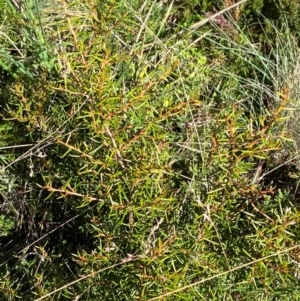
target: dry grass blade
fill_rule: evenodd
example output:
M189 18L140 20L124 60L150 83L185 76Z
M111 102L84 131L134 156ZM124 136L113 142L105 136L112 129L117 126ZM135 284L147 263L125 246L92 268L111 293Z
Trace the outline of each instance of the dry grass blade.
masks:
M232 273L236 271L263 261L270 258L286 253L299 248L300 244L297 245L287 249L283 250L277 252L261 258L254 260L242 265L232 268L227 271L212 276L201 280L191 284L169 292L153 298L147 299L147 301L151 301L158 300L177 293L183 291L187 290L191 288L209 281L220 277L224 275Z
M182 30L176 34L176 36L180 36L186 32L190 33L191 32L195 30L209 22L228 11L229 11L238 6L248 1L249 0L242 0L225 8L216 13L211 15L211 16L204 19L191 25L188 29L184 30Z
M39 298L33 300L35 301L39 301L43 300L48 297L51 296L56 293L59 292L84 280L84 279L91 278L96 275L107 270L110 270L119 266L138 259L140 257L138 256L128 256L128 257L123 259L122 261L118 263L100 270L94 272L90 274L86 275L67 284L45 295Z

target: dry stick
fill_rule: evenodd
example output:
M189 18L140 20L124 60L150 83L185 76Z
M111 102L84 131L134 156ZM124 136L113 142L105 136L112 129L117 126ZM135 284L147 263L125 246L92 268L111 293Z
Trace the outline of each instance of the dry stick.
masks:
M195 23L188 28L184 29L173 35L170 39L170 40L181 36L187 31L189 31L186 33L190 33L190 31L193 31L204 25L210 21L212 21L219 16L232 9L244 3L249 0L242 0L238 2L228 7L227 7L220 11L200 21ZM166 52L167 56L170 52L170 50L166 48L166 46L158 39L159 42ZM151 43L143 46L143 51L148 49L152 47L155 43ZM197 42L203 38L206 34L205 34L195 40L192 44L188 46L185 50L187 49ZM148 31L152 33L148 27L147 27L143 21L138 18L141 23L142 23L143 27L146 27ZM133 49L132 48L131 55L133 51Z
M58 292L75 284L85 279L96 275L106 270L111 269L118 266L122 265L122 264L130 262L135 260L140 257L131 255L126 258L125 258L120 262L111 266L107 267L95 272L91 273L73 281L51 292L37 299L33 300L34 301L39 301L44 299Z
M77 215L72 217L72 218L68 220L54 229L53 229L33 242L18 252L17 254L20 254L27 250L32 246L36 244L36 243L40 241L52 233L56 231L60 228L64 226L81 215L83 213L81 213Z
M56 131L52 133L42 140L37 143L36 145L31 148L26 152L13 161L3 168L2 169L1 171L4 171L11 166L17 162L21 160L26 158L32 154L35 149L36 149L40 150L49 145L50 142L47 143L47 139L48 141L54 133L55 134Z
M78 214L75 216L74 216L62 224L48 232L21 250L16 254L20 254L29 249L29 248L37 243L43 239L59 229L64 226L71 222L73 220L80 216L88 210L87 208L86 210L85 210L79 214ZM5 262L0 264L0 267L4 265L9 261L12 259L10 258L5 261ZM91 198L91 200L96 200L96 198ZM84 195L80 195L78 196L82 196Z
M254 260L226 271L201 280L181 288L172 291L151 299L146 300L148 301L153 301L173 294L187 289L216 278L238 270L245 267L249 266L264 260L290 251L300 247L300 244L281 251L276 252L267 256ZM83 280L96 275L106 270L111 269L115 267L135 260L142 257L140 256L135 256L131 255L118 263L100 270L89 274L84 276L69 283L33 301L40 301L56 293L77 283Z
M298 155L294 157L293 158L288 160L285 162L277 166L271 170L263 174L257 179L256 180L257 183L259 183L264 177L278 169L283 166L286 165L291 162L299 158L300 156L300 155Z
M195 23L188 28L182 30L177 33L176 33L169 39L173 39L177 37L182 36L185 32L190 33L190 31L193 31L204 25L210 21L212 21L219 16L232 9L244 3L249 0L242 0L238 2L228 7L227 7L220 11L200 21ZM149 48L153 46L154 44L155 43L151 43L143 46L144 50ZM161 41L161 44L165 47L163 43ZM201 39L203 37L202 35ZM199 39L200 38L196 39L199 40Z
M160 226L164 221L166 219L162 218L158 221L157 221L156 225L154 225L151 229L146 242L145 245L145 249L144 253L148 256L152 248L155 241L155 233L159 228Z
M60 228L67 224L81 215L82 214L78 214L67 221L60 225L54 229L50 231L33 242L18 252L17 254L20 254L27 250L32 246L46 237ZM8 262L9 262L11 258L10 258L5 261L5 262L0 264L0 267L4 265Z
M146 17L144 21L141 20L139 21L142 21L142 26L141 26L139 31L136 37L135 42L137 43L139 40L142 33L147 25L146 25L150 16L152 12L153 7L155 3L155 1L154 1L151 6ZM146 5L146 0L145 3Z
M250 266L254 264L269 258L288 252L292 250L300 247L300 243L298 245L282 250L266 256L249 262L226 271L201 280L190 284L186 286L169 292L153 298L146 300L148 301L152 301L160 299L185 290L189 288L191 288L195 286L225 275L233 272L248 266Z
M166 52L169 52L169 50L165 45L145 23L138 15L135 15L136 18L141 22L143 29L146 29L154 38L161 46ZM135 13L135 11L128 1L126 1L127 4L130 9ZM155 43L151 43L152 44L144 45L143 49L144 48L146 48L150 47ZM133 50L131 50L131 55L133 52Z
M108 125L106 124L105 123L104 127L106 131L106 132L110 138L112 142L113 146L115 150L117 159L120 165L123 169L126 169L124 164L124 160L119 150L116 142L110 130Z
M10 149L19 148L33 146L33 144L25 144L23 145L18 145L12 146L0 147L0 150Z
M4 171L11 166L17 162L31 155L34 150L37 149L41 149L49 145L50 142L47 140L51 140L49 139L54 137L52 136L59 131L63 126L77 114L90 98L86 95L86 99L82 104L68 119L63 122L61 126L58 127L55 131L51 133L45 138L40 141L34 146L26 152L20 156L15 160L0 170L0 171Z
M220 11L200 21L196 23L195 23L188 28L189 31L192 31L197 29L203 25L219 16L228 11L240 5L249 0L242 0L238 2L228 7L227 7ZM176 34L175 35L175 36L184 34L186 30L182 30Z

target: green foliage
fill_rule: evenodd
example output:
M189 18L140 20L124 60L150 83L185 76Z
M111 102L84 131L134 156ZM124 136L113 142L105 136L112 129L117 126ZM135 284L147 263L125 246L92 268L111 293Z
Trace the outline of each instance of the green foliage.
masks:
M3 215L1 215L0 218L0 236L5 236L9 235L9 234L14 227L14 223L13 219L9 219L7 218Z
M298 101L298 91L294 81L298 70L292 62L299 51L290 31L284 31L291 38L283 45L282 30L270 23L264 44L253 43L252 27L243 29L239 23L232 24L232 33L215 22L208 33L204 28L190 36L177 36L176 32L199 21L203 12L196 1L163 3L131 1L90 1L84 2L28 2L21 15L13 5L5 8L13 17L0 36L3 47L0 58L2 71L0 143L1 158L0 257L0 300L7 300L176 300L237 300L272 300L278 296L285 301L298 297L298 255L299 212L296 199L298 173L293 164L285 164L298 150L291 140L291 124ZM202 1L208 10L215 6L209 1ZM257 0L253 5L258 9L264 9ZM272 47L267 56L265 46Z

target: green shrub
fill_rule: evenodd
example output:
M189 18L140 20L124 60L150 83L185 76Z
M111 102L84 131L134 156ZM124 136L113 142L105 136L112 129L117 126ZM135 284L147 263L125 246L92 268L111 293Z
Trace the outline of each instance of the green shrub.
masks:
M282 29L265 20L258 35L253 37L253 28L234 23L230 32L215 22L191 35L176 35L180 30L197 22L203 13L194 1L163 3L155 2L141 6L139 1L89 1L83 2L28 3L21 15L13 6L4 8L14 17L3 30L1 59L2 79L7 81L1 90L1 197L0 227L1 261L0 274L1 300L123 300L199 300L237 300L270 300L279 297L289 300L298 297L298 248L299 214L295 197L298 173L292 164L297 147L290 132L297 132L292 122L298 101L296 58L299 50L290 31L284 31L289 40L282 39ZM265 44L254 43L263 31ZM203 1L208 10L213 2ZM186 12L182 8L184 3L189 4ZM269 54L264 46L272 47ZM256 9L262 9L256 1Z

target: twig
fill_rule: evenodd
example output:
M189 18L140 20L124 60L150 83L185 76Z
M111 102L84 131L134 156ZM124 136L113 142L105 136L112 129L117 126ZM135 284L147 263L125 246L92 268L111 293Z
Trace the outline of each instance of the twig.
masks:
M300 243L298 245L285 249L257 259L241 265L235 267L225 271L206 278L204 278L200 280L185 286L183 286L179 288L165 293L156 297L147 300L147 301L162 300L166 298L166 297L177 293L188 289L199 285L217 278L228 274L254 264L279 255L283 254L300 247Z
M58 127L55 131L51 133L45 138L40 141L30 149L26 152L13 161L3 168L0 171L4 171L11 166L17 162L21 160L31 156L33 153L33 151L37 150L39 151L44 148L51 144L54 140L53 136L61 130L67 122L73 118L81 109L86 103L87 101L91 101L90 100L89 96L85 95L86 97L85 101L82 104L73 114Z
M151 249L151 246L152 248L155 241L155 232L159 229L160 225L164 222L164 218L162 218L158 221L157 221L156 225L153 226L150 231L149 235L147 239L146 245L145 254L148 255Z
M119 163L123 169L126 169L124 163L123 164L124 160L125 159L123 159L121 154L119 150L115 140L110 130L108 125L106 124L104 125L106 132L110 138L112 142L114 148L115 148L117 159Z
M39 301L43 300L48 297L56 293L73 285L83 280L94 276L106 270L108 270L121 265L135 260L141 257L137 255L132 255L128 254L128 257L125 258L118 263L113 265L91 273L73 281L51 292L39 298L34 300L35 301Z
M220 11L200 21L195 23L188 28L187 30L189 31L193 31L197 29L202 26L208 22L213 20L219 16L232 9L249 0L242 0L238 2L228 7L227 7ZM182 30L175 35L178 36L179 36L185 33L186 30Z

